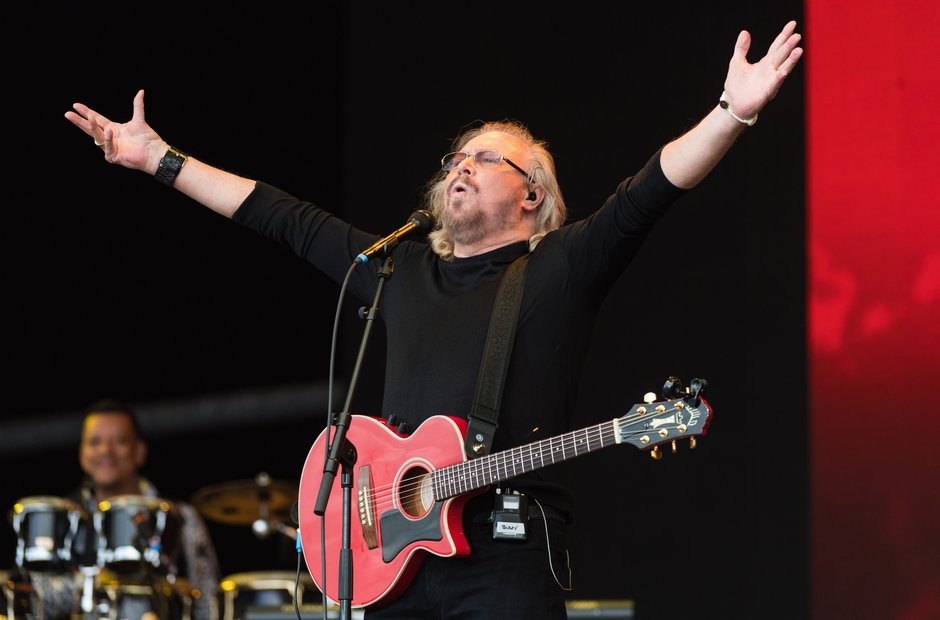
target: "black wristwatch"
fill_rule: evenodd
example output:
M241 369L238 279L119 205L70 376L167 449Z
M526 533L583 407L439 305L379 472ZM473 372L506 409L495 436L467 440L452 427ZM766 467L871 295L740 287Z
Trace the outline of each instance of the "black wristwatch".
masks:
M160 161L153 177L159 182L171 187L187 159L188 155L170 146Z

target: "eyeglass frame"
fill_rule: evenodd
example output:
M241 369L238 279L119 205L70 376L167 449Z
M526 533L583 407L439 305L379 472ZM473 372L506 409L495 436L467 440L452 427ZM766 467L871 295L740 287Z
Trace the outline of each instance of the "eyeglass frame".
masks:
M456 151L445 154L441 159L441 169L446 172L453 170L456 165L465 160L472 157L476 163L476 156L481 153L488 152L493 152L499 154L500 160L505 162L526 177L527 181L531 181L531 175L499 151L492 149L482 149L471 154L464 151ZM450 169L445 168L445 162L448 158L458 154L463 154L464 158L452 165Z

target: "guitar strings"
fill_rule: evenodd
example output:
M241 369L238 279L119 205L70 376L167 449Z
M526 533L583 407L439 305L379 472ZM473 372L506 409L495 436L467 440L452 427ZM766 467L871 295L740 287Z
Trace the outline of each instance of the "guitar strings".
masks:
M487 459L478 459L459 463L436 470L431 470L428 474L402 484L399 488L402 492L412 492L417 485L427 484L426 479L428 475L436 478L435 484L440 487L451 487L457 490L456 495L473 488L464 489L468 478L460 478L459 473L461 469L468 471L470 482L477 475L481 476L485 482L474 488L495 482L501 467L505 474L504 480L517 475L515 463L522 461L523 473L526 471L525 462L541 458L544 467L545 454L543 448L548 449L549 457L557 450L562 450L566 455L570 448L575 447L579 444L586 444L588 452L608 444L612 445L617 434L611 421L599 425L567 434L559 439L545 440L511 449ZM376 500L384 506L384 491L388 488L395 488L393 484L386 487L375 487L369 499ZM646 417L661 416L671 411L660 411L638 416L637 422ZM449 469L459 474L449 479L440 476ZM645 429L632 432L633 435L649 432ZM494 479L485 483L487 473ZM566 456L564 460L578 456L577 449L572 457ZM513 469L513 475L508 474L510 465ZM626 416L620 421L627 421Z
M432 486L457 489L450 497L499 481L511 478L517 474L513 465L513 475L509 474L510 463L514 461L532 461L535 454L540 454L543 462L545 457L536 446L544 446L550 450L558 448L565 454L577 444L586 443L587 449L585 453L614 443L617 433L612 420L597 425L569 433L558 438L548 439L514 448L490 457L461 462L438 469L432 469L425 474L397 485L394 482L384 486L379 486L364 494L364 499L370 501L377 507L385 508L394 504L393 500L396 494L395 487L401 495L410 495L420 486L428 483L428 476L432 479ZM459 475L451 479L441 478L448 469L458 473L461 469L470 470L470 480L478 474L471 469L487 470L479 473L485 480L486 472L492 475L495 469L496 475L491 481L462 489L467 478L459 479ZM679 409L674 407L666 410L637 414L635 420L629 421L630 415L617 419L622 423L634 424L648 418L666 415ZM649 432L649 428L629 433L633 436ZM498 480L500 468L507 474ZM573 456L565 456L564 461L579 455L576 450ZM675 425L663 425L659 428L675 428ZM523 474L527 471L523 465Z
M539 458L545 466L580 456L576 448L581 444L585 444L585 453L616 443L617 435L624 436L624 428L620 428L611 420L591 427L567 433L559 437L542 440L507 450L498 454L453 464L437 469L431 469L423 474L407 480L398 485L394 482L374 487L364 492L362 500L368 502L378 510L394 506L396 496L412 497L420 487L430 483L436 500L450 497L517 476L515 463L521 461L522 473L533 470L525 467L525 463ZM663 410L623 416L616 420L619 424L630 425L679 411L678 407L673 406ZM656 429L642 429L627 432L628 436L635 436L662 429L676 429L678 424L661 425ZM564 458L545 464L546 455L552 458L559 449ZM458 491L439 499L437 491ZM460 477L460 470L465 470L470 476ZM481 484L475 481L477 475L485 481ZM568 450L575 448L575 454L568 456ZM455 474L450 478L445 477L449 471ZM500 469L505 473L505 477L499 477ZM485 482L488 473L491 478L490 482ZM510 466L514 474L509 475Z

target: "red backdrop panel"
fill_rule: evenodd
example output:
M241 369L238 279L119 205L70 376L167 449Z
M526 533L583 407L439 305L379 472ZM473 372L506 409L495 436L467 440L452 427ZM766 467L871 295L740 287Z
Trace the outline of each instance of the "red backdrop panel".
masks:
M940 617L940 228L940 4L935 0L906 1L888 0L834 1L808 0L806 14L809 229L809 309L812 488L812 602L814 618L901 618L908 620Z

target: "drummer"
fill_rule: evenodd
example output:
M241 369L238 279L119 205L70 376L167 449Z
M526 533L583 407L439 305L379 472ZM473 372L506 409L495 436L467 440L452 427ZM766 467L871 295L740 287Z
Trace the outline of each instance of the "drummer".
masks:
M139 473L147 458L147 445L140 432L135 411L129 404L114 400L102 400L91 405L86 411L83 423L79 455L80 465L85 475L79 486L71 492L68 498L79 503L91 514L95 514L99 501L119 495L162 497L154 485ZM190 504L174 501L183 520L180 537L181 547L176 566L167 567L169 573L185 579L202 595L193 600L192 620L210 620L212 602L216 597L221 574L218 559L206 525L199 513ZM42 598L46 619L69 618L82 584L80 575L34 575L30 578ZM88 534L77 544L80 565L94 565L97 543L93 530L89 528Z

